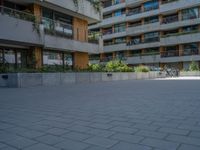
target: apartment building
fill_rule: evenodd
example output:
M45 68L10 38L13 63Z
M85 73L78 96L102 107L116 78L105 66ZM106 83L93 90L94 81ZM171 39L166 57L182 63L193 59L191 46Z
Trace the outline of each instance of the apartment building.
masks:
M0 0L0 63L3 64L7 63L10 67L17 68L40 68L44 65L56 65L82 68L86 68L88 64L88 54L97 53L99 48L97 44L92 44L88 42L88 24L93 23L100 20L99 12L97 11L90 0L81 0L76 2L75 0Z
M99 58L101 62L110 60L114 58L118 58L123 60L130 65L142 65L140 64L151 66L152 68L168 66L169 67L174 67L187 70L192 60L200 65L200 0L102 0L103 6L103 20L96 24L92 24L89 28L91 33L101 33L101 37L103 40L103 52L99 55L90 55L91 62Z

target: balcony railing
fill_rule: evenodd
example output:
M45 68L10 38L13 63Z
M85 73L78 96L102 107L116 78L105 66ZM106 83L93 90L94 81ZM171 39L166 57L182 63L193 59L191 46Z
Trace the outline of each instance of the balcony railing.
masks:
M162 3L163 4L165 4L177 1L179 0L163 0Z
M113 33L112 29L107 30L103 31L103 35L108 35Z
M161 39L158 37L153 37L155 38L144 39L144 41L140 40L135 39L137 40L132 40L126 44L129 46L132 45L144 44L147 43L157 42Z
M0 13L3 15L8 15L8 16L24 20L34 22L36 21L36 17L32 14L27 12L17 10L2 6L0 6Z
M71 24L69 24L59 21L53 20L48 18L44 18L43 16L42 21L43 26L44 24L44 29L46 34L51 34L55 35L62 36L70 38L72 38L73 34L73 28Z
M142 11L142 10L138 8L139 9L134 9L129 11L127 14L127 16L129 16L141 13Z
M179 56L179 50L166 50L168 51L164 51L160 53L161 57L174 57Z
M173 36L179 36L187 34L191 34L198 33L200 32L199 30L195 30L191 31L188 31L175 33L168 34L161 36L161 38L165 38Z
M164 18L163 19L162 24L167 24L171 23L176 22L179 20L178 15L174 16L172 16Z

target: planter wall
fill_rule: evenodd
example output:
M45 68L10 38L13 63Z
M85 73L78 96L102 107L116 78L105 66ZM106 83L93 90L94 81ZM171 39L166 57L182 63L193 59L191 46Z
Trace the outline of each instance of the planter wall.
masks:
M156 78L160 77L158 72L140 73L94 73L84 72L82 73L16 73L4 74L0 74L0 86L5 87L24 87L45 86L49 86L64 85L72 83L88 83L101 82L110 81L129 80L150 79ZM8 78L6 79L1 78L6 75Z
M186 72L180 72L180 76L200 76L200 71L188 71Z

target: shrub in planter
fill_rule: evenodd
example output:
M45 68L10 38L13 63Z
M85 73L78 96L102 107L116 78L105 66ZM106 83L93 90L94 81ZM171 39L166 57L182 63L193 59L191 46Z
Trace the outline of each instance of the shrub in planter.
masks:
M189 67L189 71L199 71L199 69L198 64L193 61L192 61Z
M99 72L103 71L103 66L99 64L90 64L88 67L88 71L95 72Z
M133 68L127 66L126 64L119 60L114 60L109 62L108 62L105 67L104 70L107 72L133 72L134 71Z
M149 67L145 66L137 66L139 67L134 67L134 71L137 72L149 72L150 71Z

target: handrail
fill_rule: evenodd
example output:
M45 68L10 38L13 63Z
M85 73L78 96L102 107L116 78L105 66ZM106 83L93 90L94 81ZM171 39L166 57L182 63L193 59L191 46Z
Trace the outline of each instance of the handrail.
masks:
M1 5L0 8L0 13L4 15L4 14L17 18L28 21L35 22L36 20L36 18L33 14L22 11L21 11L14 9L6 7Z

